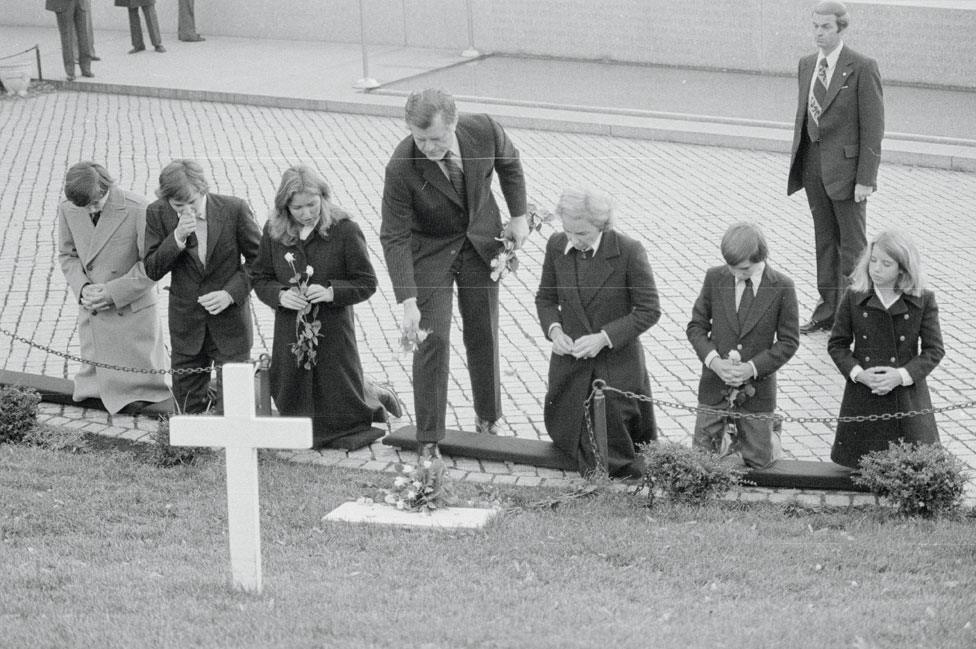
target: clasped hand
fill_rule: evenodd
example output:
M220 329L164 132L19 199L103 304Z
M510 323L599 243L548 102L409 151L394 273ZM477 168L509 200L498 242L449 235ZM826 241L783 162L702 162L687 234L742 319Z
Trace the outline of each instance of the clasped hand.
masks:
M207 293L198 297L198 303L205 308L210 315L216 315L220 313L230 306L234 301L231 295L225 290L221 289Z
M582 336L575 341L560 328L555 328L552 333L553 353L557 355L572 355L575 359L594 358L607 344L606 339L603 333L590 334Z
M319 284L308 284L304 296L296 286L282 291L280 297L280 305L285 308L298 311L304 309L309 303L332 302L334 295L332 287L325 287Z
M885 366L883 367L875 367L863 370L856 376L856 381L865 385L870 388L873 394L878 395L884 395L902 384L902 376L898 369Z
M751 364L747 362L742 362L716 357L710 363L709 368L717 374L727 386L739 386L754 378Z
M82 288L80 302L82 307L93 313L114 307L114 303L104 284L88 284Z

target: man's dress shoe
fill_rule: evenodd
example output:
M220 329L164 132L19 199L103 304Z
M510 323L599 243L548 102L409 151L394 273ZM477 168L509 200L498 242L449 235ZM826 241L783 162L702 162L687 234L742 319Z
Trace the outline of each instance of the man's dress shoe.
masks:
M818 321L812 320L798 328L801 334L808 334L820 331L830 331L833 325L833 322L826 320L820 320Z

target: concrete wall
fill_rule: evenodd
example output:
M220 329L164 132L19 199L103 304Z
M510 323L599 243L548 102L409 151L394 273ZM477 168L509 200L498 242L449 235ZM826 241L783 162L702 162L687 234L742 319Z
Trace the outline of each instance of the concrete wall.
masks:
M792 74L799 56L813 49L808 17L813 0L525 0L470 0L476 48L486 52L607 60ZM915 83L976 88L976 37L976 3L957 0L848 0L853 23L845 39L852 47L878 59L885 80ZM359 0L199 0L196 4L198 30L211 35L339 42L359 42ZM468 44L467 0L364 0L368 42L380 45L464 49ZM0 0L0 23L15 25L54 25L53 15L43 10L43 0ZM111 0L92 0L95 24L100 29L127 30L126 10L112 6ZM176 30L176 0L157 0L157 8L164 33Z

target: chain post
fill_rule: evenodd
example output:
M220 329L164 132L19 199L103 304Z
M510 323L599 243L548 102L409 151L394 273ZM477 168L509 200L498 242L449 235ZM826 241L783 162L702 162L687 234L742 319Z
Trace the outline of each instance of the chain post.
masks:
M271 356L266 353L262 353L258 358L256 366L255 378L256 396L256 411L258 415L265 416L271 416L270 364L271 360Z
M605 475L609 472L608 460L608 450L606 404L606 398L604 394L604 389L607 383L601 379L597 379L592 382L593 392L593 409L594 431L598 453L598 460Z

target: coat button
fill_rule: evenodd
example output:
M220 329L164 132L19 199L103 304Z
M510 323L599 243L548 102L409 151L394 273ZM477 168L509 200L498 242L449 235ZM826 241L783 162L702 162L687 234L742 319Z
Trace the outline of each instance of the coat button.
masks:
M741 343L739 343L736 348L738 349L736 350L742 350L743 347Z
M904 316L904 319L907 320L909 319L909 314L906 313Z
M869 362L871 360L870 357L871 356L866 356L865 359L866 362Z
M863 312L863 317L866 318L868 317L868 313L867 312Z
M889 362L894 363L896 362L896 358L895 357L891 357Z
M867 334L862 334L862 339L866 340L868 338Z
M900 341L905 341L906 339L907 338L903 335L901 336L900 337Z
M86 268L89 272L93 270L93 265L94 264L90 263L88 264L87 264Z

